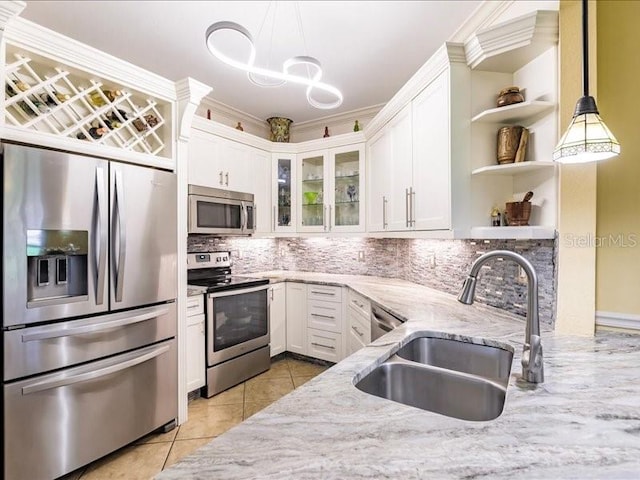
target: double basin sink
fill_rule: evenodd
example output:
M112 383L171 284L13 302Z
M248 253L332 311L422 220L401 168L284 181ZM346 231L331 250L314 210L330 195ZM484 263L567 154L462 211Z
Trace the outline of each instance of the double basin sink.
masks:
M432 336L421 336L412 340L356 384L356 388L366 393L407 405L463 420L478 421L486 421L496 419L503 411L513 356L513 350Z

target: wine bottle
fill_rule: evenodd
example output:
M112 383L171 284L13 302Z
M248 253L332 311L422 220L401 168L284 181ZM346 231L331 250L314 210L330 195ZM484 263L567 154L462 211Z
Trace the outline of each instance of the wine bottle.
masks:
M99 139L105 134L109 131L109 129L105 127L91 127L88 131L89 135L96 140ZM81 132L75 136L79 139L85 140L87 138L85 134Z
M92 104L97 107L105 106L106 102L102 95L99 91L94 91L89 95L89 99Z
M107 113L107 119L108 119L113 122L120 122L120 120L114 111ZM128 117L127 116L127 112L121 109L116 110L120 116L122 121L126 121Z
M122 91L120 90L104 90L104 95L112 102L118 97L122 95Z
M18 89L22 91L26 91L30 88L29 85L22 81L14 74L15 82L14 80L15 85Z
M146 115L145 114L144 118L148 126L152 128L156 126L159 122L159 120L154 115L150 114Z
M112 130L121 126L121 124L119 121L115 120L111 120L107 118L103 119L104 124L106 125L108 129Z
M33 104L39 111L41 113L46 113L50 111L50 108L46 105L40 100L37 97L33 96L29 99Z
M143 132L147 130L149 126L145 124L142 119L138 118L135 118L132 123L138 132Z
M8 96L11 97L15 96L16 94L15 90L8 84L6 84L5 87L5 91Z

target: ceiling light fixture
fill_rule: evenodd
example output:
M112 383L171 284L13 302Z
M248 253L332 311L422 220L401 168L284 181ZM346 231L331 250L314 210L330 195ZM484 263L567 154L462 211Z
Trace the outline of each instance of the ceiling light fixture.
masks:
M213 24L207 28L205 38L207 47L211 54L221 61L230 66L247 72L249 80L253 83L260 86L280 86L287 82L295 83L307 86L306 97L309 104L318 109L333 109L339 107L343 101L343 95L337 88L320 81L322 76L322 70L320 62L315 58L307 55L291 57L283 63L282 71L273 70L255 65L256 55L256 48L253 38L248 30L240 24L229 21L221 21ZM248 58L244 60L235 59L225 54L215 45L215 34L224 30L234 32L242 36L249 44L250 49ZM316 100L312 94L314 89L318 89L335 97L335 102L324 102ZM295 66L305 66L307 73L307 77L292 72ZM299 12L299 6L296 1L296 10L299 28L304 41L301 20ZM261 79L272 79L276 81L272 83Z
M567 130L560 140L553 153L553 160L562 163L584 163L603 160L616 156L620 153L620 144L605 124L600 117L594 97L589 95L588 13L587 0L582 0L583 74L583 96L578 100L572 120Z

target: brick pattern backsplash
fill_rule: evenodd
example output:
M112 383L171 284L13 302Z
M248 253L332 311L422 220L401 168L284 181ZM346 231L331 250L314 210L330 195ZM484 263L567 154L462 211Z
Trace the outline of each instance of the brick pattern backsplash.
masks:
M192 252L215 250L231 250L236 274L270 270L291 270L340 274L372 275L384 277L400 278L453 294L457 294L475 259L484 252L499 249L511 250L521 254L533 264L538 275L540 319L549 325L555 322L556 299L556 242L552 240L441 240L419 239L378 239L358 237L325 238L321 237L301 238L270 238L258 239L242 237L216 237L200 235L189 235L188 250ZM478 282L476 300L521 315L526 313L526 281L518 282L518 266L512 262L495 260L483 268Z

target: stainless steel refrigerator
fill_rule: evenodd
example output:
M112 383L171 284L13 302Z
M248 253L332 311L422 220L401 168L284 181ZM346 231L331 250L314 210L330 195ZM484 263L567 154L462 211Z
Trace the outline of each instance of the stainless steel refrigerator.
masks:
M177 415L176 295L177 289L176 177L171 172L79 155L2 142L3 184L3 370L4 478L54 479L90 462L176 419Z

